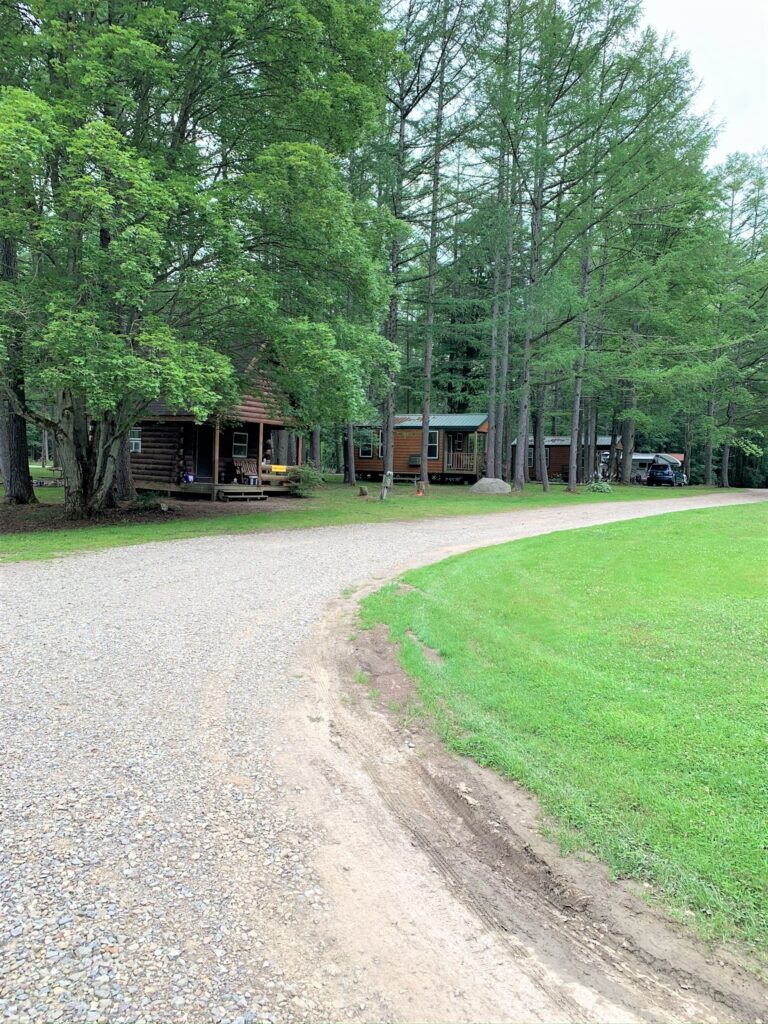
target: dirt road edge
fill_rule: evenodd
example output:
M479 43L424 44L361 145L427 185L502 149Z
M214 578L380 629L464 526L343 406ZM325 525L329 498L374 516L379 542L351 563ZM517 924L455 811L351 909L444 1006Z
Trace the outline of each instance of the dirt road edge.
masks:
M346 961L357 964L379 1003L359 1019L444 1021L525 1020L631 1021L761 1021L768 1003L768 991L728 950L708 948L625 885L612 881L603 865L573 857L564 858L542 834L537 801L513 783L447 752L428 729L386 710L390 700L402 705L410 687L383 632L358 634L354 623L360 599L401 574L403 570L374 580L332 604L300 661L306 697L286 723L291 749L302 751L301 768L290 767L302 810L316 819L321 833L317 865L333 909L326 923L329 939ZM437 550L424 555L421 565L455 552ZM659 514L647 506L616 518Z

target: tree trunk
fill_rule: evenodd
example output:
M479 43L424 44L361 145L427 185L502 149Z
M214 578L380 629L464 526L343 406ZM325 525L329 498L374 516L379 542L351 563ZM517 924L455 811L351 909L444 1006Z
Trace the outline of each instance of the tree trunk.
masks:
M617 444L618 440L619 425L616 417L612 417L611 436L607 469L607 480L613 480L617 474L616 464L618 452L618 448Z
M628 484L632 482L632 461L635 445L635 420L633 416L627 416L622 421L621 431L622 445L621 480L621 484ZM633 395L632 409L636 408L636 399Z
M114 500L115 475L121 439L127 428L118 429L118 416L108 412L93 420L87 415L83 399L68 391L59 393L57 420L57 446L63 472L65 492L65 507L71 518L84 518L99 512Z
M540 168L537 172L535 189L532 199L528 285L526 297L526 324L521 363L519 409L517 423L517 434L514 487L518 493L524 490L526 473L530 406L530 385L533 327L533 292L538 282L540 269L543 209L542 204L544 177L543 172Z
M684 457L683 470L687 477L690 484L690 470L692 458L692 448L693 434L692 429L691 416L687 414L685 422L684 447Z
M337 428L334 440L334 457L335 471L341 474L344 470L344 463L341 438Z
M531 330L528 326L525 336L521 377L521 386L517 425L517 433L514 478L514 489L521 493L524 489L527 465L529 430L530 396L530 374Z
M0 381L0 469L3 475L4 501L10 504L33 504L37 501L29 468L29 455L26 428L26 422L17 409L24 405L24 376L20 327L13 312L9 311L6 325L6 378ZM14 241L3 237L0 241L0 281L12 287L17 284L17 256ZM3 394L3 384L6 390Z
M130 448L127 434L123 434L119 442L115 467L115 497L117 501L135 501L137 494L133 480L130 456Z
M283 428L276 431L276 439L274 453L275 457L272 461L278 465L284 465L288 464L289 456L289 452L288 431Z
M26 431L26 421L11 408L10 402L0 399L0 472L2 473L4 492L3 502L10 504L33 504L37 502L29 468L29 460Z
M315 426L312 430L311 435L311 460L314 467L319 473L322 469L321 444L321 432L319 427Z
M538 388L537 405L537 412L534 424L534 465L537 480L541 483L544 493L549 490L548 470L546 463L545 429L546 411L547 385L543 384Z
M584 370L586 357L587 331L587 317L586 302L588 293L590 248L588 241L582 253L580 265L580 283L579 294L583 307L579 313L578 326L578 348L574 376L574 391L571 420L569 459L569 471L567 489L570 493L575 493L579 477L578 466L578 441L580 429L581 402Z
M707 420L707 438L705 448L704 481L704 485L708 487L713 486L714 477L713 468L713 428L714 406L714 400L711 396L707 402L706 412Z
M512 268L513 253L512 248L512 233L510 224L508 228L505 263L501 356L500 363L498 385L498 405L497 424L503 424L507 427L509 422L508 409L509 346L510 338L510 311ZM494 461L496 466L503 466L505 462L502 452L505 443L504 432L497 429L495 455Z
M582 412L580 429L579 434L579 482L583 484L586 480L587 466L586 458L587 438L588 402L582 401Z
M383 455L384 473L393 473L394 469L394 432L395 410L395 392L394 384L388 393L384 404L383 413L384 428L383 433L384 450Z
M489 366L488 429L486 439L486 476L494 479L497 475L495 461L497 422L497 344L499 309L500 252L497 246L494 260L493 293L491 335Z
M597 465L596 464L597 442L597 401L594 397L589 400L589 418L587 434L586 453L587 470L586 479L588 483L596 478Z
M419 478L425 490L428 485L428 454L434 335L435 296L438 260L438 234L441 161L443 143L442 133L445 93L445 72L448 1L444 0L442 11L442 38L443 48L440 60L434 118L435 117L432 164L427 296L426 307L421 411L422 415L421 452Z
M731 437L734 419L735 410L733 401L728 402L726 417L726 423L728 430L725 442L722 449L720 476L720 486L726 488L730 486L729 477L731 445Z
M346 438L346 461L347 465L346 472L346 480L351 486L356 486L356 476L354 450L354 426L352 422L347 423Z
M558 424L557 420L559 408L559 393L560 389L559 385L559 381L556 381L553 388L552 412L551 425L551 435L558 435Z

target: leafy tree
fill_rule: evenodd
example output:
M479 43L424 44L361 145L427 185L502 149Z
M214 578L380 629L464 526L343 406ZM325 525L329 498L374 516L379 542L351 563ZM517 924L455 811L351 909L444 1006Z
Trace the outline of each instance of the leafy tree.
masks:
M365 136L378 110L380 83L391 43L370 0L288 0L266 7L255 0L190 5L182 0L136 4L117 0L81 5L42 0L15 9L16 48L7 43L12 71L0 95L0 232L17 254L17 282L0 282L4 393L16 411L54 433L64 472L67 506L73 514L86 515L110 501L120 440L150 401L161 396L170 407L190 409L199 419L231 404L244 384L232 362L271 369L300 419L318 419L323 395L330 415L352 414L364 402L365 366L383 353L374 325L384 290L362 221L344 187L339 158ZM12 385L22 365L26 393Z

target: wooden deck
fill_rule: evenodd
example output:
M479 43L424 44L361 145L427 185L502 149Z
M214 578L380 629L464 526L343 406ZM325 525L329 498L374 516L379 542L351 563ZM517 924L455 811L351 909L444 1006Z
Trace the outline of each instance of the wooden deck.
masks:
M193 495L212 500L264 500L268 495L287 494L285 477L264 475L262 485L224 484L214 484L210 482L178 483L137 479L133 482L138 491L149 491L169 496Z

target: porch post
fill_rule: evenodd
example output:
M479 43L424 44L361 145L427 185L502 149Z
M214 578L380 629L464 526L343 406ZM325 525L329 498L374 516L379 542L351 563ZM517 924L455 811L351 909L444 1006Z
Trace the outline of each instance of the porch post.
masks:
M259 426L258 443L258 479L260 486L262 482L263 447L264 423L260 421L258 425Z
M219 480L219 465L220 429L220 424L217 416L214 425L213 454L213 484L211 494L211 499L215 501L216 497L217 487Z

